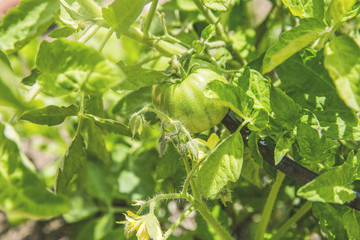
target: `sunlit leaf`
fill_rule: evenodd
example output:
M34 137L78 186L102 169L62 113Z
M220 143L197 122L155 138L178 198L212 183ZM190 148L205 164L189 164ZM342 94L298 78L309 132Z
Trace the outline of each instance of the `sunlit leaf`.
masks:
M263 68L262 72L266 73L272 70L287 59L305 47L312 43L321 36L326 33L326 29L323 23L318 20L314 19L303 19L300 23L300 25L292 29L281 34L279 41L268 50L264 58L263 63Z
M329 7L329 11L331 16L335 21L335 23L337 23L341 22L346 15L351 9L353 5L358 1L356 0L332 0L332 1Z
M1 166L0 177L0 185L1 189L0 198L0 208L10 213L17 214L23 217L36 218L40 218L45 219L60 215L70 210L69 204L65 198L57 196L47 190L44 182L40 180L33 166L20 150L20 140L12 127L8 125L0 124L0 162Z
M230 7L231 1L232 0L202 0L203 4L208 8L217 11L228 11Z
M360 227L359 229L360 223L360 213L356 210L352 209L343 215L343 223L347 232L348 238L348 239L355 240L360 238Z
M327 68L332 79L340 96L347 105L351 108L357 111L360 111L360 48L356 41L351 38L347 36L343 35L344 36L335 37L326 45L325 58L325 67Z
M335 167L332 169L322 174L318 177L300 188L298 191L298 195L311 201L335 203L343 204L352 200L356 197L356 193L348 186L356 180L358 172L360 166L358 158L358 155L354 156L354 154L350 153L346 161L343 165Z
M201 168L198 175L201 192L203 196L207 198L216 194L230 181L235 182L240 176L243 160L243 142L242 137L239 131L237 131L222 142L209 154L205 162Z
M282 0L282 1L286 7L287 6L293 15L302 18L316 18L320 20L322 20L324 16L324 4L323 0Z
M56 96L63 95L73 91L82 90L90 94L101 94L108 89L117 85L124 80L124 75L121 69L115 64L107 60L97 51L81 43L62 39L58 39L52 42L42 41L36 61L37 66L41 73L37 80L43 91L48 94Z
M101 118L90 114L87 114L86 117L92 120L95 124L97 126L101 129L106 130L104 131L109 132L121 135L127 136L131 136L131 133L128 127L122 123L118 121L110 119Z
M12 53L18 50L27 44L31 39L44 33L54 21L53 16L53 12L58 12L60 5L58 0L22 0L19 5L8 13L2 20L0 27L0 50L1 50L7 53Z
M107 7L109 8L103 8L102 11L104 19L111 27L111 28L115 30L118 36L119 36L128 29L131 25L137 18L141 12L147 1L145 0L116 0Z

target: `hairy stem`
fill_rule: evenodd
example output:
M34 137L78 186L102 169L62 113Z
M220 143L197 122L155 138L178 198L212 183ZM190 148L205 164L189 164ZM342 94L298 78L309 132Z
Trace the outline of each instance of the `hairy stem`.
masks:
M176 220L166 232L164 235L164 240L168 239L168 238L172 233L186 217L190 214L191 214L194 209L194 208L195 207L191 206Z
M91 37L93 37L100 28L101 27L97 25L95 24L93 25L88 29L87 30L78 40L78 42L82 43L86 43Z
M113 29L109 29L102 41L99 47L98 46L98 50L100 53L103 49L105 45L108 41L113 33L114 32Z
M144 203L137 212L138 215L140 215L143 210L150 204L153 202L156 202L161 200L176 199L185 199L189 201L190 201L189 196L185 196L179 193L174 193L170 194L160 194Z
M261 219L261 221L259 225L255 236L255 240L262 240L264 239L264 235L266 231L270 218L274 205L276 199L282 183L284 179L285 175L285 174L279 171L277 171L277 176L275 181L268 196L267 200L265 204Z

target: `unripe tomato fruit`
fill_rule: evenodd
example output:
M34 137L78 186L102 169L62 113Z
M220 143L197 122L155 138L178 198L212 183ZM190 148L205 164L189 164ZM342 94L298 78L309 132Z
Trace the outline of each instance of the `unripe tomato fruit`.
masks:
M159 84L153 86L152 93L152 102L155 109L159 110L166 114L173 119L180 120L191 133L197 133L209 129L222 121L228 110L229 109L215 100L205 97L204 92L208 83L214 80L226 82L225 78L221 75L212 70L199 68L190 73L182 82L181 79L171 80L167 80Z

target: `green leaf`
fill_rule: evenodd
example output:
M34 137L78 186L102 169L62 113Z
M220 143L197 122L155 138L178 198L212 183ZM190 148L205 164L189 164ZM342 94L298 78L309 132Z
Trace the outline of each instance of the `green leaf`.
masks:
M261 104L254 106L254 101L249 95L255 98L256 102L259 103L259 101L256 97L251 91L248 95L244 89L238 86L232 85L216 80L207 84L207 89L204 93L206 97L210 98L215 99L224 105L228 107L237 114L249 123L249 128L254 131L259 131L265 128L268 122L268 113L262 108ZM266 100L266 91L264 91L265 98ZM256 108L260 106L261 108Z
M136 90L144 87L148 87L160 82L166 79L167 75L160 71L142 68L142 67L137 65L129 66L125 66L121 61L120 65L121 69L122 69L126 76L126 80L118 86L122 90Z
M324 162L334 156L336 154L331 149L336 148L340 145L337 141L328 138L324 135L320 136L319 132L315 129L304 123L300 123L297 127L297 141L299 145L299 153L302 157L306 159L306 163L311 164L316 164L320 162Z
M110 164L110 156L108 151L107 150L104 139L103 135L103 131L98 127L91 121L88 125L88 141L87 150L91 156L93 156L97 159L104 162L106 164Z
M65 194L71 182L80 169L84 166L86 158L85 147L84 141L81 135L77 135L73 140L66 153L64 157L59 164L58 172L57 173L55 183L55 192L58 194Z
M248 138L248 146L250 150L252 158L253 158L258 165L262 168L263 166L263 158L261 154L260 153L258 143L259 137L257 133L256 132L252 132Z
M295 127L296 123L300 116L299 110L300 110L297 104L293 100L277 87L273 87L271 91L271 106L274 113L273 119L274 118L276 122L276 123L280 125L285 129L289 131L293 129Z
M294 101L302 107L309 110L315 114L321 125L321 132L334 139L354 140L356 141L360 140L360 133L359 120L352 110L348 108L340 98L334 85L332 80L323 65L323 53L310 50L306 50L294 56L279 66L276 71L281 81L281 87Z
M192 42L192 47L197 54L200 55L202 54L205 49L205 44L202 42L198 40L196 40Z
M339 22L343 21L343 19L346 15L351 9L353 5L358 1L356 0L332 0L332 1L329 7L329 11L332 18L335 22L335 24L339 23Z
M204 93L206 97L215 99L231 109L233 111L244 119L248 116L251 116L254 104L254 100L249 97L243 89L237 86L228 84L217 80L215 80L207 84L207 89Z
M53 12L57 12L59 9L59 1L55 0L22 0L19 5L8 13L2 20L0 27L0 50L1 50L8 54L17 51L28 43L34 37L42 35L50 26L53 22Z
M348 239L347 236L345 229L344 228L342 215L349 209L346 207L336 207L336 209L333 205L321 203L313 203L313 215L317 218L319 219L319 223L321 227L321 229L326 235L328 240L343 239Z
M84 222L80 222L75 229L75 230L72 234L72 239L81 240L98 240L105 236L108 232L110 232L114 225L115 221L113 213L109 212L105 214L98 218L91 218Z
M115 64L105 59L101 53L81 43L62 39L57 39L52 42L42 41L36 61L37 66L41 73L37 81L40 85L45 93L56 96L67 94L72 91L76 91L80 89L90 94L101 94L108 89L117 85L123 81L124 75L121 69Z
M202 0L203 4L208 8L212 10L219 11L228 11L230 7L231 3L231 0Z
M181 166L180 156L173 143L169 141L166 148L164 153L159 158L156 167L156 179L166 179L166 178L174 176L178 170L182 165Z
M354 156L352 151L348 156L347 161L343 165L335 167L332 169L322 174L318 177L300 188L297 193L301 197L305 198L308 200L313 201L344 204L351 201L356 197L356 193L352 189L347 187L355 181L357 177L357 173L359 169L358 155Z
M244 159L242 169L241 177L245 179L245 180L259 188L261 188L261 181L259 168L260 168L259 164L255 161L250 152L249 148L244 148Z
M113 186L116 182L116 177L112 175L109 169L110 165L106 165L102 162L98 161L87 161L86 168L87 182L86 186L88 194L96 199L100 200L108 206L111 206Z
M206 160L200 170L198 174L200 187L201 192L206 199L218 193L229 181L233 182L237 181L240 176L243 160L243 142L242 137L239 131L238 131L231 135L218 145L208 156Z
M360 216L359 212L353 209L351 209L343 215L342 220L343 218L343 223L347 232L348 238L350 240L355 240L360 239L360 227L359 229L360 223Z
M274 153L274 157L275 165L279 164L285 155L289 152L293 142L291 138L285 137L287 136L282 135L278 140L275 147Z
M107 7L109 8L103 8L102 11L105 22L109 24L111 28L116 31L118 37L124 32L128 30L131 25L137 18L140 14L146 3L146 0L116 0Z
M38 178L33 166L21 151L20 146L20 139L13 129L10 125L5 125L0 123L0 162L1 166L0 177L0 186L1 190L0 197L0 208L10 214L18 214L23 217L36 218L41 218L45 219L63 214L71 209L68 202L65 198L55 195L48 190L47 190L44 182Z
M346 104L351 108L357 111L360 111L360 48L356 41L351 38L347 36L343 35L338 37L333 37L331 41L326 45L325 52L325 65L337 89L339 95Z
M93 199L88 195L85 196L80 193L77 194L72 196L70 200L71 206L71 211L63 215L63 217L67 223L71 223L80 222L80 221L88 218L98 212L99 210L98 206L97 206L93 203Z
M32 110L27 112L21 116L20 120L25 120L38 124L52 126L60 124L64 121L66 117L70 116L74 116L77 115L79 110L77 106L73 105L71 105L67 107L60 107L52 105L49 105L44 108Z
M59 28L52 31L49 35L49 37L54 38L60 38L64 37L63 38L67 37L76 32L76 29L75 29L71 27L65 26L66 27Z
M28 86L32 86L36 83L36 79L40 76L41 73L40 72L37 68L35 68L31 70L31 74L24 78L21 82L23 84Z
M147 87L148 88L141 88L135 91L130 93L121 99L115 106L112 111L114 113L120 116L125 117L123 116L128 116L140 110L141 108L151 106L152 102L152 92L151 88Z
M10 106L16 108L20 109L24 109L25 105L23 101L20 93L18 89L20 88L16 77L9 66L4 62L0 60L0 105Z
M282 0L283 4L288 7L292 14L292 15L297 16L301 18L315 18L319 20L322 20L324 16L324 4L323 0Z
M131 133L128 127L122 123L118 121L110 119L106 119L95 116L90 114L86 114L85 116L94 122L97 127L106 131L107 132L113 133L126 136L131 136Z
M278 42L269 49L266 54L263 61L263 68L262 72L266 73L272 70L279 65L296 53L313 42L327 32L324 24L320 21L316 19L303 19L300 23L300 25L292 29L281 34Z
M268 79L264 78L258 71L246 67L241 75L236 80L237 85L247 92L245 93L254 100L254 108L263 109L269 113L271 112L270 97L270 87L271 85Z
M203 40L203 42L210 40L215 34L216 32L216 28L214 24L209 24L209 25L205 27L201 33L201 36Z

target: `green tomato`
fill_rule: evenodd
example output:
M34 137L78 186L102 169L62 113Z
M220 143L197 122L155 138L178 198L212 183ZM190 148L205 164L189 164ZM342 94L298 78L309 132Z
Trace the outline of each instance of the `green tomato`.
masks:
M226 79L221 75L209 69L196 69L182 81L180 79L172 80L168 80L153 86L152 95L152 102L155 109L159 110L166 114L173 119L180 120L191 133L197 133L211 128L221 122L229 109L216 100L208 98L204 95L204 92L208 83L215 80L226 82Z

